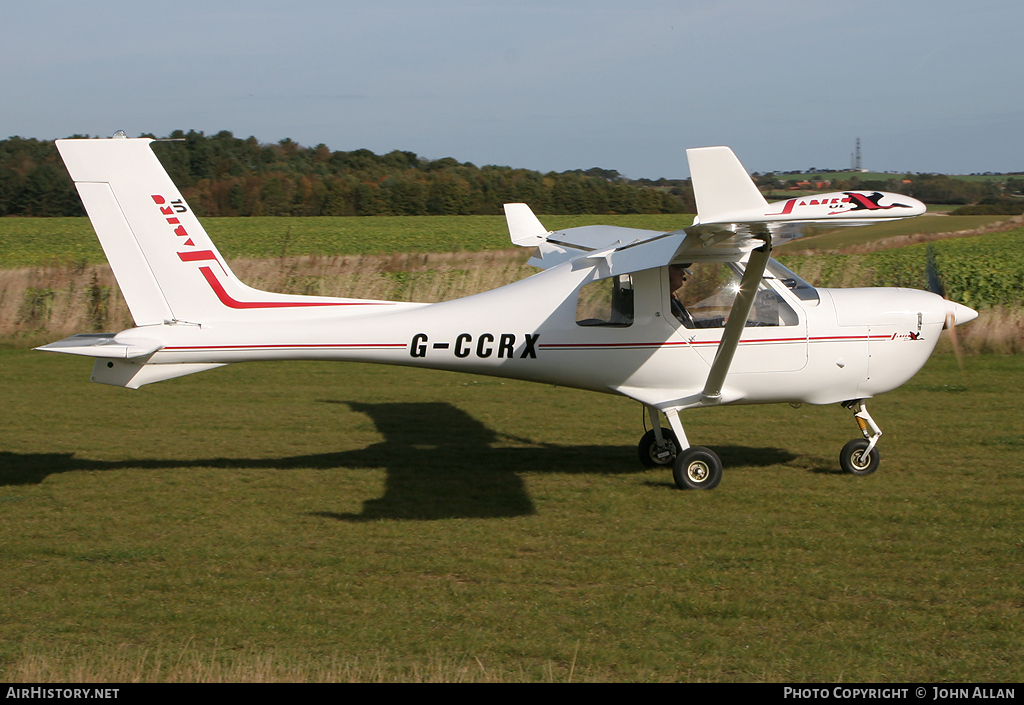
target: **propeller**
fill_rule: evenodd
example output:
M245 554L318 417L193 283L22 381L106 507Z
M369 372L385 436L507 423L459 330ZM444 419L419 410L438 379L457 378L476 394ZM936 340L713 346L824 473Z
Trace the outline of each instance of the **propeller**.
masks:
M944 299L946 312L944 329L948 329L956 358L962 375L964 374L964 366L956 329L957 325L970 321L977 317L977 312L970 308L949 300L944 286L935 264L933 247L929 243L926 249L926 268L927 290L940 296Z
M926 249L926 268L927 290L938 295L947 300L945 289L939 276L935 263L933 246L929 243Z

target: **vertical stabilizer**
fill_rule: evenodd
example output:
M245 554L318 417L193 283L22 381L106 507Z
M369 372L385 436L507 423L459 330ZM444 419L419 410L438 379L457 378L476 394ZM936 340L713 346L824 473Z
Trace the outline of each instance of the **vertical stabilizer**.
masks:
M218 305L217 291L211 286L202 286L194 263L205 264L224 290L239 292L247 288L234 276L150 147L151 139L113 139L57 140L56 145L79 192L91 221L137 325L161 323L167 320L196 321L208 320Z
M77 188L137 325L159 324L168 321L199 323L267 315L270 310L314 311L320 307L349 306L350 302L324 297L310 297L260 292L245 285L234 275L150 148L151 139L114 138L83 140L56 140L56 145Z

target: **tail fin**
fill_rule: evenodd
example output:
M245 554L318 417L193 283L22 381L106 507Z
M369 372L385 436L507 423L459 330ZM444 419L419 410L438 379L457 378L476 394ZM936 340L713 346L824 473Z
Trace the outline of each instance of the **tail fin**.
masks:
M148 146L149 140L57 140L56 145L78 190L105 254L114 272L133 319L137 325L157 324L175 318L168 301L161 289L155 273L114 192L117 187L127 205L132 201L123 193L125 185L134 185L129 174L121 173L126 162L150 161L162 172L162 168ZM167 178L163 188L175 189Z
M174 321L200 323L258 315L265 317L268 309L293 309L326 306L342 306L374 302L260 292L246 286L234 275L152 151L149 139L116 138L83 140L57 140L56 145L74 181L137 326Z

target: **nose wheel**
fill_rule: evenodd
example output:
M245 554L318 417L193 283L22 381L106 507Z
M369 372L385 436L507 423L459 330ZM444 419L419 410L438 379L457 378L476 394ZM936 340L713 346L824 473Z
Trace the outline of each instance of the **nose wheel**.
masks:
M876 444L882 433L867 411L863 400L854 400L842 403L845 408L855 409L854 417L864 438L850 440L843 448L840 454L840 465L844 472L856 475L867 475L873 473L879 467L880 457Z
M880 462L878 447L868 450L869 441L862 439L853 439L844 446L840 455L840 463L844 472L856 475L867 475L873 473L877 468Z

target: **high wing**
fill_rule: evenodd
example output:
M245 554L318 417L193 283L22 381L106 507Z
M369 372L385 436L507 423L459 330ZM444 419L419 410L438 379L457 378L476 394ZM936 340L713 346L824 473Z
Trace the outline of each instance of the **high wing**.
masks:
M686 150L698 213L692 225L670 233L608 226L590 226L547 232L526 204L505 205L508 226L513 243L537 248L529 263L544 269L570 260L574 267L597 266L598 278L632 273L673 263L690 263L702 261L745 261L744 273L702 392L691 395L688 405L711 405L723 402L722 390L774 243L806 235L814 227L832 227L868 224L917 216L927 211L924 204L910 197L882 192L848 191L768 203L730 147L720 146ZM672 407L658 406L664 411L678 434L682 432L675 414L681 407L677 401ZM620 392L639 399L634 390L619 388Z
M913 198L897 194L872 191L846 191L767 203L732 150L726 146L687 149L698 214L691 226L670 232L599 225L547 231L525 203L505 204L506 217L512 242L517 245L537 248L529 264L545 269L569 260L604 260L607 264L607 276L678 262L740 260L766 240L777 243L810 234L814 228L864 225L916 216L925 212L925 205Z
M926 206L918 200L903 195L872 191L852 191L831 193L770 203L764 199L731 149L721 146L686 150L699 214L693 224L684 230L690 237L677 254L683 259L688 252L695 261L714 253L721 255L736 251L747 252L770 236L772 243L791 240L809 234L815 229L865 225L917 216L926 212Z

